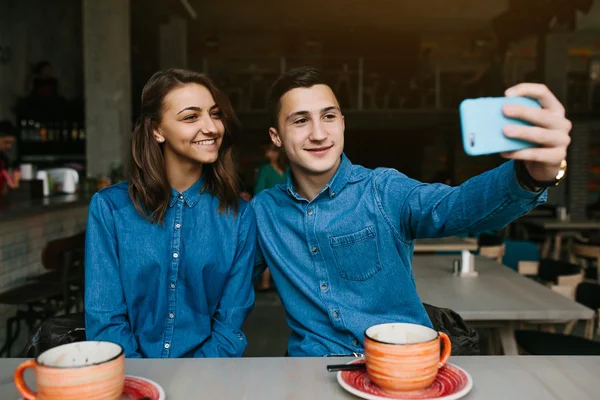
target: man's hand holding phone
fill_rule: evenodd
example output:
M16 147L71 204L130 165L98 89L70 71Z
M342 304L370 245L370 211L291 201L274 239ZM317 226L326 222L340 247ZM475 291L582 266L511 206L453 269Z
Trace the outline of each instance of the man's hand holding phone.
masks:
M534 143L538 146L508 152L499 153L504 158L523 161L531 177L539 181L550 181L556 178L561 166L561 162L566 158L567 149L571 140L569 135L573 125L565 116L565 108L545 85L529 83L523 83L508 89L505 93L506 97L527 97L537 100L542 108L527 107L513 104L507 104L503 106L503 114L507 117L521 120L531 123L533 126L517 125L505 125L502 132L508 137Z

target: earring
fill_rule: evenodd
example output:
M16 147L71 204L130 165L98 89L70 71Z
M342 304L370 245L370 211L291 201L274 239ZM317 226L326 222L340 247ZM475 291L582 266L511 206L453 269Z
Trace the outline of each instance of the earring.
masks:
M159 138L156 140L160 143L161 143L165 140L163 138Z

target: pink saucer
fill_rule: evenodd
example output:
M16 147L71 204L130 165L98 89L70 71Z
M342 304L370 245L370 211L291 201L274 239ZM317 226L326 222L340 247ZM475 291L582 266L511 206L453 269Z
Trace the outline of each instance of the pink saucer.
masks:
M145 378L133 376L125 376L125 383L123 393L120 400L136 400L147 397L152 400L165 400L166 398L163 388L155 382ZM18 399L23 400L23 398Z
M435 381L428 387L424 389L415 391L409 391L398 395L387 393L370 380L366 371L340 371L337 375L337 380L342 387L349 392L359 397L370 400L411 400L415 399L426 400L453 400L458 399L466 395L472 389L473 383L472 379L468 373L462 369L452 364L448 363L438 371ZM364 363L364 359L351 362L353 363Z

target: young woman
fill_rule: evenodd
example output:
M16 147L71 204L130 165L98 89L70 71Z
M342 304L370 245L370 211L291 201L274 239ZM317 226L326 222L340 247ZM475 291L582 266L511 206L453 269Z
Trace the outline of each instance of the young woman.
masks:
M282 150L271 143L265 148L265 156L268 162L261 166L258 172L254 192L255 195L264 190L272 188L278 184L285 183L287 179L287 161L285 155Z
M253 209L239 197L241 189L232 159L232 139L240 127L229 101L206 76L186 70L169 70L156 73L143 88L140 118L133 133L130 180L107 188L94 195L90 204L86 240L86 276L85 299L87 339L113 341L123 346L127 357L240 357L247 344L241 326L253 307L254 295L251 280L256 238L256 224Z

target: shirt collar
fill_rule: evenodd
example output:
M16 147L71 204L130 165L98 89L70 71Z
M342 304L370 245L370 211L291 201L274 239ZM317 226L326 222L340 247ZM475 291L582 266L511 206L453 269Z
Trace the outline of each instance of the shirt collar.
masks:
M205 181L203 175L195 184L186 190L182 194L171 187L171 198L169 203L169 207L173 207L180 196L183 197L184 202L190 207L194 207L198 202L202 193Z
M334 198L345 186L348 182L352 173L352 163L343 152L341 156L341 161L335 174L321 192L322 193L328 191L329 198ZM298 200L302 200L302 198L296 191L294 187L292 174L288 173L287 182L284 187L287 193Z

